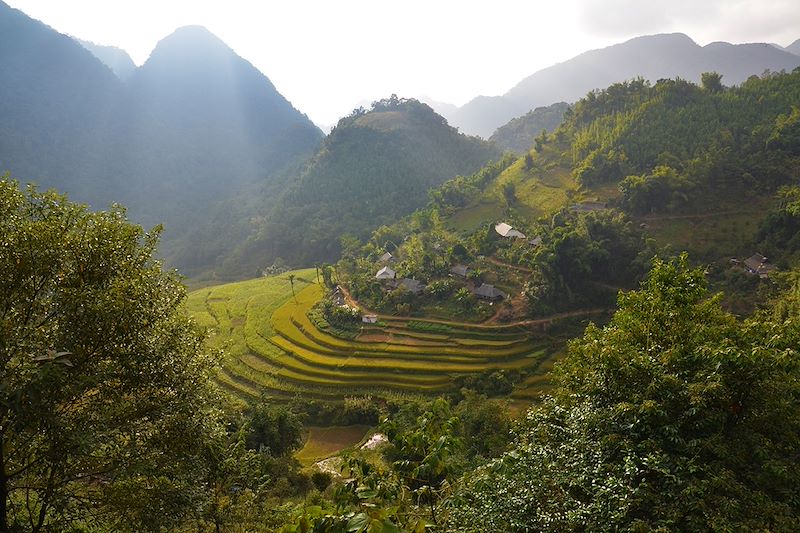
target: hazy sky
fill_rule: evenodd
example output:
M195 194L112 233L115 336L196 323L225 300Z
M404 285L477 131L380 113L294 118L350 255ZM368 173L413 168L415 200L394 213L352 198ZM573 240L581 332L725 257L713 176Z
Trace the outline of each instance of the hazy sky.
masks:
M130 0L5 0L8 4L64 33L101 44L112 45L125 49L137 64L142 64L158 41L182 25L202 24L267 75L286 98L321 126L331 124L358 105L395 93L406 97L426 97L460 105L477 95L500 95L534 71L570 58L586 50L606 46L637 35L681 31L702 45L721 40L732 42L773 42L785 46L800 38L800 0L558 0L550 2L535 0L403 0L395 2L376 0L280 0L276 1Z

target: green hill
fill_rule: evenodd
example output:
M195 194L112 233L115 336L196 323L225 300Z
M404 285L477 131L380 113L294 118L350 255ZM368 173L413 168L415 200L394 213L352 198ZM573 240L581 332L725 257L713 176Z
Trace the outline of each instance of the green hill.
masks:
M498 128L492 135L489 140L501 148L518 154L525 153L533 147L536 138L544 130L549 133L556 129L562 122L565 113L570 105L564 102L560 102L544 107L538 107L522 116L513 119L506 124Z
M754 76L739 87L723 87L718 76L706 75L702 86L679 80L662 80L654 85L638 79L588 94L565 114L565 121L554 133L539 138L530 152L519 158L508 157L472 175L454 178L432 192L428 208L374 233L362 247L351 247L337 266L337 273L360 302L425 315L438 308L428 298L387 292L375 278L383 253L390 251L398 278L409 277L433 287L445 312L463 312L464 296L482 281L496 285L510 295L501 314L509 320L612 306L617 289L632 288L645 272L651 256L688 250L693 259L708 264L712 281L726 290L737 312L746 312L755 300L761 276L748 273L744 260L764 251L779 269L791 267L799 256L797 190L785 187L796 184L800 175L800 110L800 73ZM526 238L502 238L494 228L503 221ZM460 265L476 272L475 280L454 278L450 268Z
M340 253L340 235L349 234L363 238L373 229L392 222L427 204L430 189L457 175L472 173L500 154L496 148L482 140L460 134L428 106L415 100L393 98L376 102L369 111L360 109L340 121L296 181L278 197L265 205L248 241L224 263L221 272L240 277L253 275L279 257L291 264L307 264L313 261L335 259Z

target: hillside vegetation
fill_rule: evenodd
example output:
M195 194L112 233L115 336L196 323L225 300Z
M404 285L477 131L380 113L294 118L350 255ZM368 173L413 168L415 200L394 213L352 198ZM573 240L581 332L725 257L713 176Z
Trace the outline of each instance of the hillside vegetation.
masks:
M362 238L382 224L388 224L425 205L428 198L428 190L459 174L472 173L500 154L498 150L484 141L460 134L429 107L415 100L400 99L395 96L374 103L370 110L359 109L340 121L298 178L272 203L265 205L253 225L249 238L220 268L223 273L250 277L279 257L290 264L307 264L314 261L335 259L340 251L340 236L347 234Z
M488 140L501 148L519 154L527 152L534 146L535 138L541 135L543 131L549 133L555 130L562 122L569 105L563 101L547 106L539 107L519 117L513 119L496 130Z

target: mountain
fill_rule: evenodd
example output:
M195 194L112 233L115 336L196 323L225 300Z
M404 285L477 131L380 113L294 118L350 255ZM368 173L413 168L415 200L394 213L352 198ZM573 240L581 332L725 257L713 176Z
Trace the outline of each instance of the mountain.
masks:
M79 43L116 74L123 81L128 79L136 69L136 66L128 54L123 50L117 47L100 45L80 39L76 39Z
M438 101L425 96L423 96L418 98L419 101L427 105L433 109L436 113L444 117L446 117L454 113L458 110L458 106L454 105L454 104Z
M0 172L8 171L21 180L37 181L42 187L56 187L70 192L83 202L95 198L94 191L104 188L106 184L96 173L100 155L95 148L105 140L98 128L113 114L116 100L122 89L121 81L88 51L72 39L0 2L0 70L3 80L0 86Z
M800 39L798 39L791 44L785 48L785 50L794 54L800 56Z
M124 169L129 169L125 193L151 222L186 223L185 215L200 215L197 209L232 195L243 188L276 179L286 167L310 156L323 136L321 131L278 92L270 80L205 28L192 26L179 29L158 43L148 60L129 79L117 117L117 125L124 134L125 143L113 146L113 160ZM174 215L177 208L180 220Z
M518 118L513 119L496 130L489 140L502 149L517 153L523 153L529 150L534 144L534 139L543 131L552 132L561 124L565 113L570 105L562 101L545 107L539 107Z
M502 96L490 97L480 96L469 102L447 117L450 123L468 133L489 137L497 127L535 107L561 101L574 102L590 91L608 86L616 82L642 77L654 82L659 79L680 77L692 81L699 81L701 72L715 71L723 75L723 84L730 85L739 84L752 75L761 73L768 69L772 71L791 70L800 65L800 57L766 44L744 44L714 43L701 47L686 35L676 33L640 37L605 48L586 52L574 58L539 71L523 80Z
M313 261L335 259L340 252L340 235L349 234L362 237L378 226L390 223L428 203L428 190L457 175L473 173L501 153L486 141L459 133L428 106L412 99L400 99L394 96L374 103L370 111L358 110L338 123L298 179L274 203L272 209L253 229L251 238L220 269L229 276L253 275L279 257L291 264L308 264Z
M199 27L181 28L158 44L149 59L124 81L81 44L0 1L0 72L4 73L0 91L0 172L8 171L18 180L65 191L73 199L101 209L114 201L127 206L132 220L149 227L164 222L162 254L170 259L178 248L196 247L199 242L186 242L193 228L222 201L258 190L270 195L283 188L305 159L312 155L323 137L322 132L278 92L270 80L208 31Z

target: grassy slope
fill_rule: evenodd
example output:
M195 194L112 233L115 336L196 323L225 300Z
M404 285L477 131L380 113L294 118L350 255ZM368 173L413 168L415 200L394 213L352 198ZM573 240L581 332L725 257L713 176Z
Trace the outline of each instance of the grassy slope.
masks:
M563 207L583 201L615 202L621 195L616 183L588 188L578 186L562 153L569 146L552 142L540 153L530 151L535 165L529 171L524 168L524 156L519 159L489 184L483 194L470 205L447 216L444 222L448 228L462 234L469 234L485 224L498 222L512 216L522 221L550 216ZM746 248L746 244L752 240L761 222L774 202L772 194L759 195L749 191L731 191L719 190L711 199L696 201L699 207L686 209L679 213L632 217L636 224L643 224L646 236L653 239L659 248L668 247L674 250L685 250L698 260L711 261L735 254L748 256L754 252ZM517 201L508 207L503 197L502 188L505 183L514 183Z

